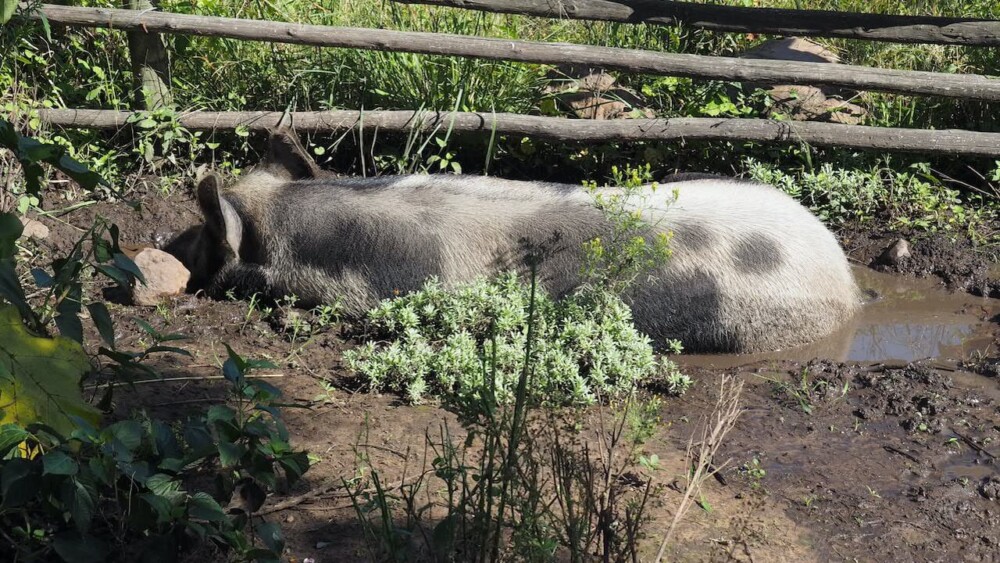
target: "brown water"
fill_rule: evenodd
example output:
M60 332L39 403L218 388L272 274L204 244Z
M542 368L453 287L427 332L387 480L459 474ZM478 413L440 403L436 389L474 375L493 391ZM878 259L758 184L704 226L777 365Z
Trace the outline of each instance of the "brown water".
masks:
M852 321L827 338L805 346L770 353L739 355L683 355L676 358L682 365L725 369L767 360L791 360L806 361L816 358L847 362L906 362L923 359L958 360L968 359L976 354L994 351L994 330L998 326L991 319L1000 313L1000 300L976 297L965 293L950 293L940 288L936 280L907 278L879 273L867 268L857 267L853 271L861 289L874 292L878 297L864 306Z

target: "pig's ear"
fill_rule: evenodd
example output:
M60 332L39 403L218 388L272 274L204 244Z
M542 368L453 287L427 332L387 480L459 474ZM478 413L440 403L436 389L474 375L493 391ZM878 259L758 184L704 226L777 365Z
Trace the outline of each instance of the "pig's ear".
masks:
M218 238L218 242L231 252L238 257L243 234L243 228L241 220L235 209L222 193L223 182L218 174L209 172L199 182L197 188L197 199L206 222L205 227L211 235Z
M313 179L320 175L321 171L319 167L302 146L297 136L287 127L270 130L268 152L263 164L276 174L287 177L292 180Z

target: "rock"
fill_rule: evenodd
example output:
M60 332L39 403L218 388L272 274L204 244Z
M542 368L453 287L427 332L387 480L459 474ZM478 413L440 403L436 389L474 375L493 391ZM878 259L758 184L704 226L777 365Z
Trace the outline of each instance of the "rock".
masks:
M1000 500L1000 477L991 476L984 479L979 486L979 493L985 498L992 501Z
M36 220L23 217L21 219L23 227L22 237L40 240L46 239L49 235L49 228L42 223Z
M864 108L840 99L830 98L819 87L807 86L781 85L769 88L768 95L776 102L771 112L780 112L797 121L825 121L853 125L860 124L866 114Z
M859 124L867 114L865 109L842 99L854 96L856 92L826 86L822 87L799 85L780 85L776 86L754 85L768 90L768 94L776 102L771 113L779 113L791 119L799 121L825 121L846 124ZM802 38L793 37L768 41L742 54L742 58L837 64L840 58L834 52L819 44Z
M797 37L769 40L747 51L740 56L744 58L781 60L801 62L839 63L839 58L836 53L819 44L809 40Z
M889 266L898 266L902 261L911 257L910 246L908 242L904 239L897 239L893 244L886 248L876 261L879 264Z
M551 95L556 101L574 114L577 118L604 120L640 117L645 118L654 117L654 113L643 105L643 100L634 92L616 85L616 79L601 69L569 66L565 66L556 70L550 77L554 82L545 88L544 92Z
M145 248L137 253L133 259L145 278L146 285L138 281L132 290L132 300L135 305L146 306L155 306L165 297L182 294L185 290L191 274L178 259L167 253L153 248Z

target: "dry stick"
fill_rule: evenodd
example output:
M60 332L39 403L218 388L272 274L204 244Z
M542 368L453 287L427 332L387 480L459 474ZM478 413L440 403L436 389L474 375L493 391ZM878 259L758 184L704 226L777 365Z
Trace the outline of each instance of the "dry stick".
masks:
M154 383L162 383L184 381L193 381L216 380L225 379L225 376L201 376L199 377L185 377L163 378L140 380L129 382L116 382L99 384L85 387L86 390L92 390L104 388L114 385L116 386L131 385ZM250 376L249 379L270 378L284 378L285 374L262 374Z
M400 3L436 5L500 13L519 14L546 17L663 25L683 25L716 31L847 38L892 42L995 46L1000 45L1000 21L973 18L893 15L833 11L743 7L660 0L393 0Z
M660 562L678 525L701 491L702 483L726 466L728 462L713 467L713 459L727 434L734 426L742 412L739 402L743 383L731 376L723 376L720 385L720 395L711 416L711 424L706 423L702 431L702 436L695 453L694 436L689 440L685 462L687 485L680 503L675 511L673 519L660 545L655 561Z
M589 120L534 116L507 113L435 112L402 110L361 112L349 110L290 112L296 130L312 132L358 128L389 131L431 130L445 123L454 131L526 136L565 142L636 141L697 141L716 140L790 143L936 154L1000 157L1000 134L960 130L930 130L861 126L829 123L766 120L759 119L691 118L605 120ZM253 130L267 130L279 122L285 112L256 111L252 112L193 112L179 115L180 124L191 130L233 129L240 125ZM125 111L78 109L41 109L39 118L48 125L95 129L117 129L127 126L130 113Z
M253 515L265 515L295 507L302 503L323 498L340 498L349 497L355 494L370 494L374 493L378 490L373 487L367 488L355 493L348 491L341 495L327 497L325 495L338 489L344 489L343 485L332 485L328 484L319 488L311 490L302 494L260 509ZM414 484L432 471L424 471L418 476L402 482L398 485L385 490L396 490Z
M695 78L771 84L798 84L829 85L854 89L941 96L986 101L1000 101L1000 81L979 75L894 70L850 65L731 58L688 54L661 53L630 49L477 37L449 34L295 24L257 20L98 8L86 8L41 4L40 9L50 23L66 25L194 35L331 47L341 47L515 61L531 63L587 65L606 69ZM41 19L39 12L27 17Z

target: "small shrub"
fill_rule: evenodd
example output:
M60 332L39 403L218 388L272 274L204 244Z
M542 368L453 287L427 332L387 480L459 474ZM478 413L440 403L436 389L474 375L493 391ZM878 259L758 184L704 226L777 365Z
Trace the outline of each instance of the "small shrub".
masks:
M431 280L418 292L386 301L368 314L368 342L345 354L349 365L373 390L398 392L415 402L427 395L456 395L462 399L481 399L485 361L497 363L499 377L495 383L497 400L509 399L521 368L527 333L529 291L512 272L447 291L439 282ZM633 389L635 385L661 371L677 370L671 362L656 360L649 339L634 328L629 307L618 298L586 292L556 302L539 291L535 321L536 339L531 387L536 401L548 404L590 404L600 395L611 395Z
M888 220L893 228L906 227L927 231L947 230L966 228L973 229L985 219L989 211L963 203L961 192L947 187L926 164L916 164L904 171L878 166L867 169L840 169L827 162L814 171L786 172L748 157L746 161L748 173L755 180L775 186L805 204L826 223L840 224L852 221L866 222L875 219Z

